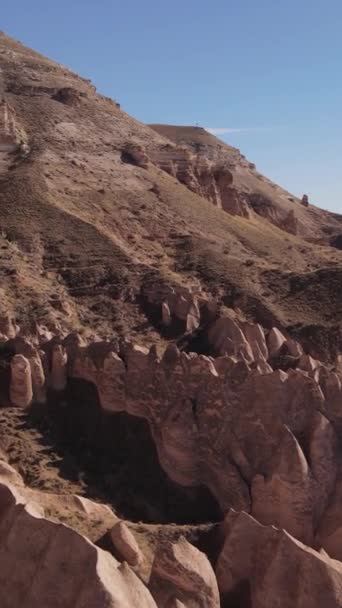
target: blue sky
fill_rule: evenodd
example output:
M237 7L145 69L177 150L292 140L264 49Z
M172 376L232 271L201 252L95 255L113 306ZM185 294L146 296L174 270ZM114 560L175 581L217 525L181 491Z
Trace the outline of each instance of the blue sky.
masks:
M126 111L145 122L161 122L177 124L199 124L205 127L233 130L221 135L224 140L239 148L264 173L296 194L308 193L312 201L320 206L342 212L342 0L200 0L56 0L1 0L0 29L92 80L99 91L118 100Z

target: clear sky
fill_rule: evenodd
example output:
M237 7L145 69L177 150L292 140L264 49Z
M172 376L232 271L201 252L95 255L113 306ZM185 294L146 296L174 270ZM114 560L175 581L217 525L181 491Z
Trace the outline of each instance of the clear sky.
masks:
M241 150L262 172L297 195L308 193L312 202L320 206L342 212L342 0L1 0L0 29L93 81L99 91L118 100L126 111L142 121L181 124L198 124L205 127L227 130L221 137Z

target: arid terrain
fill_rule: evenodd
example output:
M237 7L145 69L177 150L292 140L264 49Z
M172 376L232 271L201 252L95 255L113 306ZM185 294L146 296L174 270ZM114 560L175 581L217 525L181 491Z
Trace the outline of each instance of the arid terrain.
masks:
M342 605L342 334L341 329L342 217L313 205L304 192L299 199L264 176L238 151L199 127L139 123L127 114L117 101L101 96L90 82L0 32L0 608L242 608L334 608Z

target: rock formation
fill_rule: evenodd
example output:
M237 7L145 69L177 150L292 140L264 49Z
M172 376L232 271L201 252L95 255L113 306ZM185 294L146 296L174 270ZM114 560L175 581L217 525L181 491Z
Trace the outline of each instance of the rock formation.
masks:
M31 404L33 396L33 388L30 362L22 355L18 354L13 357L11 364L10 398L11 402L14 406L25 408Z
M67 354L63 346L57 344L53 346L52 355L52 361L50 379L51 384L51 388L57 391L62 391L66 388L67 382Z
M110 538L115 548L120 554L122 559L132 566L136 566L144 560L143 555L132 533L124 523L125 522L118 521L110 531Z
M11 608L24 605L30 608L41 606L73 608L78 607L91 608L98 606L113 608L130 608L134 606L144 608L156 608L156 604L146 587L125 563L120 564L108 553L100 549L68 527L45 519L43 511L39 506L22 500L19 492L9 486L0 484L0 560L1 564L0 585L0 603L5 608Z
M177 543L167 542L162 543L157 549L153 565L151 579L151 588L160 608L172 606L191 606L195 608L219 608L220 604L218 588L214 572L206 556L195 548L181 536Z
M340 413L337 404L342 391L340 376L306 354L295 358L297 369L272 369L273 360L283 348L297 354L301 352L300 345L293 340L287 340L276 327L267 333L260 326L223 317L212 323L208 331L208 342L217 354L216 358L179 351L176 346L170 345L160 359L154 350L125 342L115 349L110 343L95 343L87 346L74 335L42 344L46 353L51 353L50 369L43 372L44 359L40 361L41 351L16 338L16 353L11 362L10 397L14 406L28 407L33 399L44 402L46 387L45 374L53 391L64 392L69 378L88 381L96 387L102 410L108 413L122 412L144 418L148 421L162 467L175 483L188 487L206 486L215 497L223 513L232 508L250 512L262 523L283 527L301 541L313 546L317 527L333 496L338 472L336 457L338 450L337 437L340 432Z
M230 597L239 598L243 605L250 605L256 608L270 608L276 605L280 608L290 608L297 606L320 608L322 605L333 608L341 605L342 564L330 558L323 552L318 552L307 547L284 531L271 526L263 526L245 513L230 512L225 520L226 538L216 569L218 583L222 594L228 601Z
M165 171L175 177L192 191L207 199L216 206L233 215L241 216L246 218L250 218L250 211L246 202L242 196L238 194L232 186L233 182L233 176L229 168L209 160L204 156L200 154L194 154L185 147L168 144L150 153L153 162Z

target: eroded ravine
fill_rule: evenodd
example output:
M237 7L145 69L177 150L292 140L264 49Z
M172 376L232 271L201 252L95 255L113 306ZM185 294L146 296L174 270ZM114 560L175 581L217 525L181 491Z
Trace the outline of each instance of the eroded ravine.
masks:
M71 379L65 394L61 395L52 394L44 406L35 405L27 415L12 409L0 410L0 444L7 455L10 463L18 469L28 486L50 492L77 493L110 505L119 516L127 520L155 524L194 524L218 522L223 518L216 500L206 487L187 488L173 482L160 466L156 449L147 420L124 413L105 414L99 406L96 388L89 383Z

